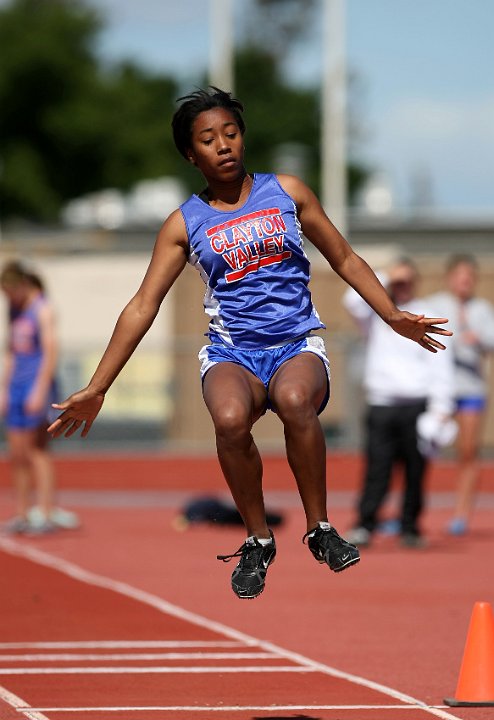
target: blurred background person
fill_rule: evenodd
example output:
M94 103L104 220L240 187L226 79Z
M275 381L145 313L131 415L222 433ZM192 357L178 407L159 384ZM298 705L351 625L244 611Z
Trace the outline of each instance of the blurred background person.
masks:
M419 526L419 519L423 508L424 482L430 448L443 442L444 430L451 432L451 416L454 409L453 396L453 372L452 353L423 353L394 333L353 289L348 289L343 296L343 304L358 324L367 342L364 375L367 407L365 417L365 468L361 493L358 503L356 523L348 535L352 543L362 546L369 545L380 521L379 512L388 493L393 469L398 462L403 464L405 481L401 511L398 525L402 546L414 548L424 547L426 543ZM379 278L398 308L415 314L430 313L430 317L439 317L433 305L415 297L419 278L416 266L411 260L405 258L397 261L386 275L380 273ZM418 431L418 423L426 428L423 438Z
M56 399L56 370L58 347L53 309L45 294L42 280L21 263L15 261L6 264L0 274L0 286L8 301L8 315L9 331L0 396L1 408L5 423L8 449L16 495L16 515L3 526L6 531L14 533L43 533L53 531L57 526L74 527L77 523L77 516L54 506L55 480L53 464L49 454L47 429L51 405ZM37 505L30 507L32 488L36 491Z
M486 300L475 296L478 274L477 262L473 256L465 254L453 255L448 261L446 269L446 290L431 296L430 301L439 312L447 315L454 335L449 343L454 357L456 414L459 429L457 445L458 463L457 495L453 517L448 526L449 533L463 536L467 531L474 503L474 498L479 476L479 455L483 423L487 401L487 387L483 362L487 353L494 350L494 307Z

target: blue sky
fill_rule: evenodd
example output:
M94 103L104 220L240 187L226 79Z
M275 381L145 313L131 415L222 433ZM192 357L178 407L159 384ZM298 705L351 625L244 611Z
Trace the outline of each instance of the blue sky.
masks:
M411 198L413 178L419 175L429 178L434 201L438 209L457 214L494 214L494 85L492 71L494 67L494 2L490 0L346 0L346 42L349 67L358 79L355 100L363 135L357 146L358 155L381 173L391 186L397 207L406 207ZM109 24L101 39L100 52L110 60L129 55L150 68L175 73L191 86L197 83L208 62L208 0L181 0L172 3L156 0L91 0L106 16ZM319 19L323 0L319 0L320 8L313 27L309 29L306 42L293 48L287 69L294 81L318 85L320 79L322 46ZM236 13L235 36L240 41L243 29L242 16L248 11L250 0L234 0Z
M410 202L413 178L420 174L430 179L433 198L438 209L453 213L475 215L494 214L494 0L345 0L348 66L358 79L354 99L363 132L356 149L359 157L377 169L391 186L397 207L406 207ZM182 79L185 90L198 84L208 64L209 48L208 25L209 21L208 0L86 0L102 12L108 23L97 47L103 58L111 61L129 57L150 69L173 74ZM323 0L316 0L319 6L313 27L308 28L306 41L292 49L286 71L294 81L318 86L320 80L322 45L320 22ZM235 38L240 42L246 25L243 21L253 0L233 0L235 9Z
M362 106L369 128L365 153L389 174L402 202L406 202L410 176L416 171L430 174L436 204L452 211L490 211L494 215L494 88L492 72L494 65L494 3L486 0L347 0L347 45L350 64L361 77L365 90Z

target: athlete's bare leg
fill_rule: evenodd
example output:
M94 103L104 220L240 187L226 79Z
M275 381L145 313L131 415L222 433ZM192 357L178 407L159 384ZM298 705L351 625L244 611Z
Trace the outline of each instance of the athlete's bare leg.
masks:
M31 501L31 496L34 490L36 491L38 505L45 517L49 518L52 510L55 488L55 480L52 460L48 450L46 427L43 426L39 428L22 430L12 430L7 433L7 439L9 448L11 467L16 493L17 515L26 519Z
M479 476L479 465L478 458L483 418L483 413L475 412L458 412L457 419L459 428L458 437L458 481L455 513L455 517L467 520L473 508L474 498Z
M35 482L38 499L38 505L45 518L49 521L54 507L55 485L55 473L52 458L48 446L48 434L46 430L47 425L42 425L37 431L35 442L35 446L32 452L32 458L33 474Z
M324 435L317 413L327 392L327 376L322 360L313 353L304 352L284 363L273 376L269 386L269 397L284 426L287 458L297 483L307 520L307 531L312 530L319 521L327 521L326 464L326 451Z
M16 511L18 516L27 519L33 482L31 458L31 452L34 441L34 437L35 431L29 430L9 430L7 433L7 441L9 449L9 455L11 471L16 495Z
M259 538L270 538L269 532L266 522L262 485L262 461L251 433L253 424L262 414L266 406L267 394L263 383L246 369L234 363L222 362L213 366L206 374L203 384L203 395L215 427L217 452L220 464L238 510L242 516L248 536L254 535Z

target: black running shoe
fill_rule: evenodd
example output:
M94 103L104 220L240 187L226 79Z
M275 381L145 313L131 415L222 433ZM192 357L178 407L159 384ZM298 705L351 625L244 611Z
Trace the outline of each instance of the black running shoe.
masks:
M270 530L271 542L263 546L255 537L249 537L241 547L234 553L230 555L218 555L216 559L228 562L235 557L241 558L232 575L231 583L234 593L240 598L252 599L261 594L264 588L267 570L270 564L274 561L276 553L276 547L273 534Z
M308 546L315 558L320 563L325 563L335 572L339 572L360 561L360 555L357 547L340 537L336 529L326 522L320 522L314 530L303 536L303 543L308 537Z

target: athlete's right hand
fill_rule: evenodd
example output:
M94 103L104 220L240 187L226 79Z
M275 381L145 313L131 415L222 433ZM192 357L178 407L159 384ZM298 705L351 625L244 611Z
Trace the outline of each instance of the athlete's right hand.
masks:
M48 427L47 431L55 438L63 435L68 438L80 429L82 425L81 437L85 437L89 431L104 402L105 395L94 391L89 388L86 388L73 394L62 403L55 403L51 405L54 409L62 411L58 418Z

